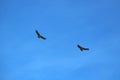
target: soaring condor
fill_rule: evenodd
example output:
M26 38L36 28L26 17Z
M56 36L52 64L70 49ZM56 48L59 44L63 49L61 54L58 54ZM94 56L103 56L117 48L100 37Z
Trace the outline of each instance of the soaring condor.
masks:
M85 50L89 50L89 48L85 48L79 45L76 46L82 51Z
M44 40L46 40L46 38L41 35L38 31L39 30L35 30L36 34L37 34L38 38L40 38Z

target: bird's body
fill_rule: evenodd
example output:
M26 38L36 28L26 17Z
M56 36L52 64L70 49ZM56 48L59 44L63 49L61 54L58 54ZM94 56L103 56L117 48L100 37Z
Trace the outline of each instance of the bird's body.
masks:
M82 51L85 50L89 50L89 48L85 48L79 45L76 46Z
M46 38L41 35L38 31L39 30L35 30L36 33L39 39L40 38L46 40Z

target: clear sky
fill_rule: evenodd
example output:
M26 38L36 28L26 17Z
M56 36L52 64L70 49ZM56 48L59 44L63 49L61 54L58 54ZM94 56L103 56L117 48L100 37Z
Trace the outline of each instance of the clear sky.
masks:
M1 46L0 47L0 80L120 80L120 22L120 0L0 0L0 37L1 35L0 42ZM46 40L38 39L35 31L36 29L44 36L48 39ZM90 50L81 52L77 47L77 44L90 48Z

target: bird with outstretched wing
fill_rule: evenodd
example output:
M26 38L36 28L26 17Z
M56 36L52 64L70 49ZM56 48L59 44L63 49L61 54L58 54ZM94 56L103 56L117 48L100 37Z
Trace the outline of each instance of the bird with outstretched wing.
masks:
M85 48L79 45L76 46L82 51L85 50L89 50L89 48Z
M41 35L38 31L39 30L35 30L36 33L39 39L40 38L46 40L46 38Z

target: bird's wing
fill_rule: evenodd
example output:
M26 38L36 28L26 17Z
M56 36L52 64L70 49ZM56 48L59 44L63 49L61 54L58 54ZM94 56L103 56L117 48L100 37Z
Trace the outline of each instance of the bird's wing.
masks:
M78 45L77 44L78 48L84 48L82 46Z
M46 38L42 36L40 37L45 40Z
M35 31L38 36L41 36L39 32L37 30Z
M84 48L84 50L89 50L89 48Z

